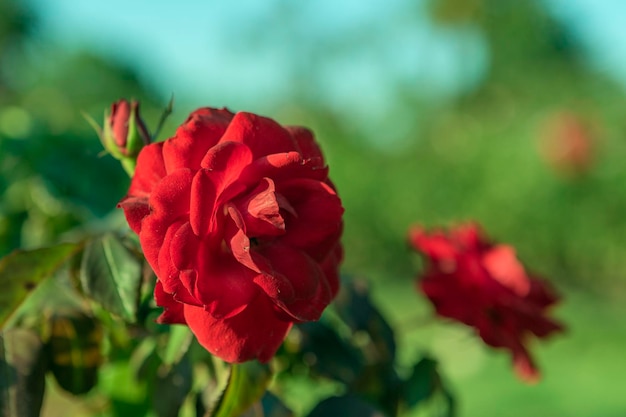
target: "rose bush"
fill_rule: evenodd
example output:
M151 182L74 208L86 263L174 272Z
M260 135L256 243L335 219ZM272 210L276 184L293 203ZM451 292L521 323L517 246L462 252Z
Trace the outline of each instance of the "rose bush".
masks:
M563 329L562 325L546 316L548 308L559 300L547 282L530 277L516 257L514 248L507 245L496 245L489 242L476 224L465 224L447 232L436 230L428 232L419 227L411 228L409 238L413 247L424 254L427 259L426 269L418 280L419 287L432 303L439 315L456 320L475 328L485 343L493 347L508 349L512 353L514 368L521 378L530 382L537 380L540 375L526 346L529 337L534 334L537 338L544 338Z
M155 289L156 303L164 308L159 322L187 324L205 349L229 362L240 362L256 358L265 362L273 356L294 322L317 320L338 291L338 266L343 254L340 242L343 208L328 173L322 154L310 131L300 127L283 127L270 119L248 113L232 113L225 109L202 108L193 112L172 137L164 142L151 144L142 149L128 193L119 203L132 230L138 234L146 258L158 277Z

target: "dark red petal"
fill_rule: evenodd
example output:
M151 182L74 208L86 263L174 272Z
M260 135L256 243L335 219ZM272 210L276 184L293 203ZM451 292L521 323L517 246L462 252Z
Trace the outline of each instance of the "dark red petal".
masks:
M175 242L177 233L188 228L188 223L181 220L171 225L167 230L161 247L158 254L158 269L155 269L157 276L162 284L165 292L172 294L177 301L201 306L202 302L196 298L184 285L180 278L181 270L177 268L172 259L172 252L176 252L177 248L171 242ZM191 256L197 256L199 243L197 240L193 241L187 241L187 246L192 252ZM146 246L142 241L142 247Z
M179 220L186 218L189 207L190 171L186 170L180 170L175 173L164 178L156 187L149 200L150 204L153 208L151 213L142 221L139 236L144 255L157 275L159 277L158 255L167 231L171 224Z
M433 260L454 259L457 255L459 251L458 249L442 231L432 231L429 233L419 226L414 226L409 231L409 240L411 244L417 251L421 252L427 257Z
M288 278L281 274L269 274L266 273L257 275L254 279L254 283L260 287L264 291L266 295L272 299L280 300L284 303L292 303L295 299L295 292L292 284Z
M259 183L257 188L248 193L245 198L235 202L243 222L246 227L246 234L252 237L271 236L277 236L285 233L285 222L280 213L281 208L275 190L274 182L268 178L263 178ZM289 209L293 210L288 201L285 201Z
M196 173L192 182L190 204L190 224L195 234L200 237L207 236L211 231L215 209L216 193L215 185L210 177L210 173L206 170L202 169Z
M530 290L530 282L522 265L518 260L515 253L515 249L507 245L498 245L483 253L482 261L485 268L492 278L521 297L526 296Z
M281 183L278 192L285 197L297 214L297 216L287 216L286 235L280 238L282 244L289 245L304 250L316 260L322 261L334 247L342 232L342 216L344 211L339 198L334 191L325 183L314 180L298 178Z
M256 272L259 273L261 272L260 268L255 264L251 254L251 244L250 240L246 234L245 229L241 215L235 207L231 205L227 207L230 218L233 220L227 224L224 238L233 256L238 262Z
M240 181L247 184L254 184L264 177L272 178L277 183L283 180L294 178L307 178L322 181L326 181L328 174L328 169L320 158L303 159L299 152L289 152L269 155L256 159L241 172Z
M157 319L157 323L170 324L186 324L184 313L184 308L183 304L175 300L172 295L164 291L161 282L157 281L154 293L156 304L164 309L162 313Z
M559 295L555 292L550 283L544 280L534 278L530 280L530 291L528 297L529 301L541 308L545 308L550 306L556 304L560 299Z
M259 293L258 289L254 282L257 273L242 265L234 260L229 256L223 256L212 262L210 266L201 271L203 274L198 282L198 287L199 295L203 302L206 310L216 318L227 318L237 314L250 304Z
M276 276L281 275L290 282L293 288L293 301L289 301L292 294L285 294L284 298L279 294L274 299L276 304L296 320L305 321L318 320L325 307L330 303L332 295L330 287L319 264L306 254L291 247L275 243L258 250L271 264L273 271L271 275ZM266 292L271 295L270 291Z
M191 170L187 169L181 169L163 178L163 180L155 186L150 196L149 201L153 215L157 217L167 224L181 218L187 218L190 207L190 197L193 174Z
M148 197L154 188L166 174L162 153L163 143L154 143L143 148L140 152L138 156L136 169L126 198L131 197Z
M145 197L126 197L118 203L118 207L123 209L127 221L131 229L138 234L141 232L142 222L143 219L150 214L150 210L148 202L148 198L144 196Z
M341 244L337 243L335 247L329 254L321 265L323 271L326 277L331 293L331 300L338 294L340 282L339 271L339 266L343 259L343 248Z
M520 347L512 350L513 358L513 365L515 372L518 376L521 379L525 382L531 384L537 383L540 379L540 373L538 368L537 368L527 350L520 345Z
M231 120L234 115L226 109L221 109L201 108L192 113L188 118L177 130L175 136L164 142L164 153L165 165L169 173L181 168L188 168L194 171L199 169L201 161L208 150L212 147L216 145L226 130Z
M228 362L239 363L250 360L257 359L261 362L268 362L276 352L292 326L291 322L278 319L273 306L266 297L259 296L245 309L235 316L225 319L217 319L204 309L186 305L184 309L185 319L201 345L205 347L209 352Z
M297 143L299 151L304 159L318 158L323 161L323 156L320 148L314 138L312 131L304 127L296 126L287 126L286 129L292 136Z
M296 151L297 146L291 135L279 124L273 120L268 118L249 113L241 112L235 115L223 136L221 142L231 141L246 144L251 149L255 159L268 155Z
M479 225L473 222L469 222L458 226L451 231L450 235L450 239L460 248L467 251L478 251L485 250L491 247L491 245L488 241Z
M252 154L250 148L244 144L237 142L220 142L208 151L202 160L201 164L202 168L209 170L223 173L229 179L226 183L231 183L233 178L237 178L242 169L247 165L252 162Z

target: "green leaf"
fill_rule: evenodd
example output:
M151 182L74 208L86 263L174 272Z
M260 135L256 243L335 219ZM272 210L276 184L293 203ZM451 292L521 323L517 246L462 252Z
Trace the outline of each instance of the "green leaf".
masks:
M283 404L280 399L271 393L267 391L261 400L261 403L264 417L293 417L294 413Z
M314 373L350 385L360 376L364 368L365 362L362 352L340 337L335 330L323 321L298 324L297 328L301 333L301 351L302 361L309 364Z
M167 342L162 352L161 357L164 364L169 366L179 362L181 359L187 352L193 340L193 334L187 326L177 325L172 325L168 334L167 335Z
M98 391L103 393L110 400L112 413L109 415L118 416L146 416L152 407L148 384L146 381L137 379L136 374L136 369L133 368L133 363L127 359L121 360L117 360L105 363L102 367L99 376Z
M401 390L402 400L409 409L413 408L427 401L443 402L442 410L446 410L443 415L449 417L456 415L456 406L454 397L444 384L438 370L438 365L436 361L428 357L424 357L414 365L411 376L404 382L403 389Z
M203 362L208 366L207 373L208 374L206 386L203 386L196 398L196 411L197 416L212 416L217 409L229 383L232 369L231 365L210 354L196 342L192 344L192 350L189 352L194 356L198 356L198 353L207 355Z
M437 363L435 360L425 357L415 364L411 375L405 383L403 393L403 399L410 409L411 408L430 398L436 391L440 385L440 379L437 370Z
M52 275L73 255L80 249L81 245L68 243L51 247L25 251L19 250L13 252L0 260L0 282L2 282L2 290L0 294L0 329L3 328L11 314L20 306L40 283Z
M91 317L84 315L69 317L52 317L50 321L50 337L45 346L50 370L61 387L65 390L76 395L83 394L91 390L97 384L99 367L102 363L101 347L103 335L100 323Z
M42 342L34 331L21 328L15 328L0 332L0 415L8 417L35 417L39 416L44 394L45 382L45 363L42 353Z
M240 364L232 364L230 376L225 392L210 417L235 417L239 416L260 399L265 391L270 382L272 374L268 366L255 361L251 361Z
M111 313L115 314L130 322L135 322L139 302L141 279L141 263L133 253L128 249L113 234L108 234L92 240L87 244L82 260L80 278L82 289L87 295L99 303Z
M346 280L342 284L342 290L334 304L339 315L342 319L351 329L354 333L359 332L366 332L377 352L377 361L392 365L394 361L396 349L396 345L393 330L373 303L370 298L368 288L366 282L361 280Z
M193 377L192 372L192 367L188 355L185 355L171 367L164 363L159 366L154 383L153 396L153 409L158 417L178 417L180 409L192 386Z
M326 399L321 402L309 413L308 417L324 417L331 416L354 417L383 417L386 415L358 397L351 395L346 395L339 397L333 397Z

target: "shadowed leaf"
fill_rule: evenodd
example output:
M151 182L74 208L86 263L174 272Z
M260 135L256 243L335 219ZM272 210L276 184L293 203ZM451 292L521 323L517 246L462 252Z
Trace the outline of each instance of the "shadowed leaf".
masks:
M347 280L343 284L342 289L334 304L340 316L353 332L366 332L373 344L377 352L377 362L392 364L395 358L396 346L393 330L376 307L375 307L370 298L368 288L366 282L361 280Z
M192 386L192 367L188 355L184 355L181 359L171 366L164 363L157 369L153 393L153 404L154 410L158 417L178 417L180 409L184 401Z
M308 417L324 417L331 416L354 417L386 417L383 413L366 402L355 396L351 395L345 395L347 396L333 397L326 399L321 402L309 413Z
M335 330L323 322L310 322L297 325L297 329L302 333L301 352L303 361L308 364L315 373L350 385L358 378L364 368L364 359L361 352L339 336Z
M87 295L99 303L110 312L115 314L130 322L134 322L136 318L142 274L140 260L112 234L107 234L101 237L92 240L87 244L82 260L80 278L82 289Z
M12 253L0 260L0 282L2 282L2 290L0 294L0 329L4 326L9 317L26 299L41 282L52 275L73 255L80 249L81 245L77 244L62 244L56 246L26 251L19 250Z
M50 370L61 387L65 390L75 395L84 394L93 388L97 382L99 368L102 362L101 346L103 335L100 323L88 316L81 315L73 317L52 317L50 325L50 337L46 345L46 351Z
M437 362L430 358L424 357L414 365L412 373L409 378L405 381L403 389L401 391L402 399L408 408L413 408L432 398L436 397L443 400L445 404L445 412L444 416L451 417L455 415L456 409L454 398L443 384L441 377L437 368Z
M45 382L45 364L42 353L42 343L38 336L32 331L26 329L16 328L0 332L0 415L8 417L35 417L39 416L44 394Z

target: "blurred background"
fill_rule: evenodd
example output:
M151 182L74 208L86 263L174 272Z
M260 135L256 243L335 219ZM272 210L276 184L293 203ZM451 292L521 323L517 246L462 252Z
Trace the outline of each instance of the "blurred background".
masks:
M312 127L322 145L345 206L345 272L368 279L375 298L398 331L401 359L408 364L425 351L440 359L443 372L459 401L460 416L623 416L626 332L626 113L624 104L626 81L626 28L619 19L626 13L626 3L617 1L567 0L400 0L344 1L242 0L237 2L147 1L0 0L0 256L20 247L32 248L71 237L77 228L125 227L116 205L130 183L118 162L103 154L100 143L82 113L101 121L104 109L120 97L140 99L144 119L153 130L172 93L176 104L162 137L168 137L191 110L201 106L226 107L268 115L282 123ZM462 325L423 323L431 308L413 289L420 259L406 247L406 231L411 224L448 225L471 219L479 221L494 239L512 244L531 272L551 280L564 296L554 314L568 324L568 334L532 347L544 375L538 386L526 386L515 378L506 353L489 351Z

